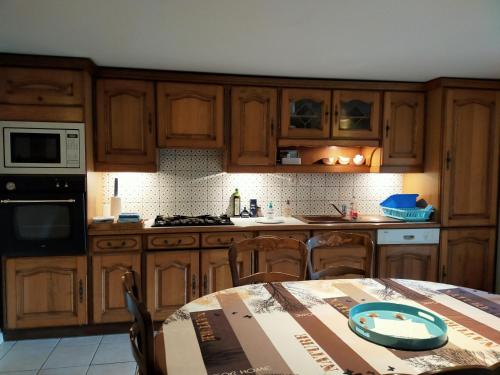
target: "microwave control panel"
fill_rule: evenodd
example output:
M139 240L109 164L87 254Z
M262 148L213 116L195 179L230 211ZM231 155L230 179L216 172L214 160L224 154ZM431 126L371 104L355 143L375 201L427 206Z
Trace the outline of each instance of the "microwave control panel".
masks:
M66 130L66 167L73 167L78 168L80 165L80 151L79 147L80 147L79 130Z

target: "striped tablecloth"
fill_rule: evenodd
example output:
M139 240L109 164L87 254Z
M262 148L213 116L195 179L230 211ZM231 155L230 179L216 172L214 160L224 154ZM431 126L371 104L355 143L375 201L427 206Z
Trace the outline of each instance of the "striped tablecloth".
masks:
M344 279L336 280L290 282L252 285L229 289L202 297L184 306L164 322L163 329L168 375L185 374L241 375L246 374L355 374L403 373L416 374L444 367L460 365L492 365L500 360L500 296L445 284L399 279ZM388 349L364 340L350 330L347 317L349 308L360 302L388 301L422 307L440 315L448 326L448 344L438 349L418 352Z

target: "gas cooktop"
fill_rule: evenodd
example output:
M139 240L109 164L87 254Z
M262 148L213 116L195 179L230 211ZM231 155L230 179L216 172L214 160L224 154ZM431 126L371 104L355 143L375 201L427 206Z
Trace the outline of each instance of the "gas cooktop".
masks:
M234 224L227 215L215 216L208 215L194 216L195 217L189 216L174 215L173 217L158 215L155 219L154 223L151 227L161 227L184 226L200 226L223 225L234 225Z

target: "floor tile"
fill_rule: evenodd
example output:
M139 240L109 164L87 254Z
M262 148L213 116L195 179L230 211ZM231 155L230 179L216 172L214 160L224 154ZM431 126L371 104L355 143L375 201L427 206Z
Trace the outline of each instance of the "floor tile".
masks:
M102 344L115 343L129 343L129 335L128 333L125 333L121 334L104 335L102 339Z
M0 345L0 359L4 357L11 349L16 343L16 341L7 341L9 342L4 342L1 344Z
M96 353L98 347L98 343L87 345L66 345L59 343L49 357L43 366L43 368L55 368L66 367L89 366L95 353Z
M98 348L96 353L92 361L92 364L102 364L122 362L130 362L134 361L131 350L131 345L127 342L123 343L101 343Z
M0 372L34 370L40 369L47 359L57 343L59 339L55 340L51 339L49 340L32 340L18 341L14 346L0 361Z
M88 369L87 375L134 375L136 370L136 366L135 362L131 362L127 363L119 363L99 365L94 365L90 366L89 371Z
M102 336L98 335L94 336L90 336L72 337L62 338L58 345L72 346L77 345L89 345L94 344L98 345L101 341L102 340Z
M44 369L40 370L37 375L83 375L87 374L88 366L81 366L79 367L68 367L62 368L48 369ZM0 373L1 375L5 375L1 373Z
M28 371L24 371L2 372L0 374L3 375L35 375L37 374L37 370L26 370Z

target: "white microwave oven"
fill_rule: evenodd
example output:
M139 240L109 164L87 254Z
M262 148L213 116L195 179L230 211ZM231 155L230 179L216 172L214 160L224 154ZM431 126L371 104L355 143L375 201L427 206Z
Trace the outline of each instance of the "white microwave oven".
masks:
M83 123L24 122L10 121L0 121L0 174L85 174L85 132Z

